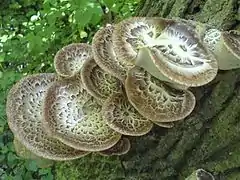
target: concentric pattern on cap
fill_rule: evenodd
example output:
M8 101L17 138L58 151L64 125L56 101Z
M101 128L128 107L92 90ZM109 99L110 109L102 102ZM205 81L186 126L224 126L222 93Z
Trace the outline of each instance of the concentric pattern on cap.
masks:
M129 100L132 104L138 111L141 114L145 117L153 121L162 122L168 122L180 120L187 116L191 113L195 106L195 97L190 91L186 90L178 90L170 87L165 84L161 81L152 76L142 68L138 67L134 67L133 69L128 72L127 78L125 84L126 92Z
M217 29L210 29L205 32L205 37L204 35L203 41L209 50L214 51L217 43L219 42L221 35L221 31L220 31Z
M74 43L64 47L60 50L57 53L54 58L54 64L57 74L61 76L62 77L67 77L65 78L71 77L78 73L80 71L85 60L89 58L92 58L92 49L90 45L82 43Z
M124 137L120 139L117 144L116 144L112 147L106 150L98 152L100 154L104 156L120 155L126 154L130 149L131 145L129 139L125 137Z
M102 103L109 97L112 93L121 91L121 89L122 85L120 80L106 72L97 65L94 59L88 59L84 64L82 69L81 72L81 78L84 85L84 86L90 94Z
M54 137L60 140L66 144L72 147L86 151L99 151L107 149L114 145L121 137L121 135L113 130L106 124L101 115L101 107L92 96L90 96L79 82L75 82L67 80L56 82L48 89L45 100L44 105L44 118L45 116L44 126Z
M144 117L140 114L138 112L129 102L126 96L122 93L115 93L110 97L106 100L103 106L102 112L104 119L111 128L120 133L126 135L135 136L139 136L143 135L147 133L151 130L153 125L151 121Z
M126 77L126 72L129 68L130 69L129 65L120 60L116 55L116 54L113 48L112 36L114 28L114 26L112 25L107 25L107 26L97 31L93 38L92 46L93 50L93 55L96 62L103 70L112 75L116 77L122 81L124 81Z
M196 34L194 34L194 30L192 30L184 24L176 23L168 26L164 29L159 38L156 45L149 47L150 51L150 55L154 63L162 74L167 77L174 82L184 85L189 86L200 86L206 84L214 79L217 73L218 68L217 61L212 54L206 49L198 38Z
M232 54L233 54L240 59L240 31L233 30L229 31L222 32L222 37L227 47L228 46L229 48L229 52L230 50Z
M46 90L52 82L56 81L56 76L53 74L49 74L44 74L31 75L24 78L12 87L9 93L7 100L7 110L8 124L14 135L24 146L35 154L42 157L49 159L58 160L63 160L74 159L82 156L87 154L87 152L76 150L47 135L42 127L42 108L43 100Z

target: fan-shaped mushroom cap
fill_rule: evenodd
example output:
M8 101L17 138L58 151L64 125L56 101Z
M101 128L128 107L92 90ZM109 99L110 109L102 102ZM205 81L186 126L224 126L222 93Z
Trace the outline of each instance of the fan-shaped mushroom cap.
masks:
M130 103L127 98L123 93L115 93L106 100L103 106L102 111L102 112L104 119L109 126L116 131L122 134L126 135L135 136L139 136L143 135L147 133L151 130L153 125L151 121L144 117L140 114L138 112Z
M120 79L123 83L126 77L126 71L131 68L123 61L119 61L113 49L112 36L113 31L115 26L111 25L107 25L106 27L101 29L97 31L93 38L92 47L93 51L93 55L96 62L102 69L113 76L118 77L116 78Z
M14 137L13 143L16 154L20 157L24 159L28 159L35 160L35 163L36 161L38 167L45 168L52 166L54 163L54 161L52 160L46 159L38 156L33 153L29 150L18 140L16 139L18 138Z
M46 94L44 104L44 116L43 125L48 131L52 136L58 139L64 143L72 147L85 151L99 151L107 149L111 147L118 142L122 135L113 130L107 125L102 117L101 112L101 107L93 97L88 94L81 83L70 80L65 80L63 81L58 81L51 85Z
M124 137L120 139L117 144L116 144L112 147L106 150L98 152L101 155L105 156L120 155L126 154L130 149L131 145L129 139L125 137Z
M94 59L87 59L83 65L81 72L81 79L84 86L89 93L98 100L102 103L109 97L112 93L121 91L122 87L122 84L120 80L113 76L112 76L98 66Z
M62 77L66 77L67 78L72 77L80 71L85 60L89 58L92 58L92 49L90 45L82 43L74 43L64 47L56 53L55 57L54 58L54 63L55 69L58 75Z
M25 147L38 156L49 159L56 160L61 160L76 159L89 153L87 152L80 151L72 148L49 136L45 132L42 127L42 106L43 100L46 90L52 82L56 81L56 76L53 74L49 74L46 73L42 74L32 75L24 78L14 85L8 94L6 110L8 119L8 124L14 135Z
M126 92L129 100L132 104L138 111L141 114L145 117L153 121L162 122L168 122L175 121L183 119L191 113L195 106L195 97L190 91L186 90L178 90L168 86L163 82L152 76L146 71L142 68L138 67L135 67L129 71L125 83Z
M233 69L240 68L240 31L232 30L231 31L227 31L221 32L221 37L220 35L219 41L217 41L216 45L213 51L218 61L219 67L219 69L224 70L228 70Z
M176 83L187 86L200 86L206 84L212 80L213 80L217 73L217 62L213 55L203 45L196 32L189 26L183 23L173 20L161 18L131 18L117 24L113 34L113 43L116 54L123 61L140 66L159 79ZM142 52L146 47L147 51Z

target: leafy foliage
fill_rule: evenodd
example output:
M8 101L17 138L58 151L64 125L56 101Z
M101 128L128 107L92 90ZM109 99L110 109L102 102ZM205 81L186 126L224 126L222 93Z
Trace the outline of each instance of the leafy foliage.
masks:
M0 4L0 92L0 179L9 180L34 179L49 180L53 179L52 168L47 168L41 169L35 160L23 160L17 156L13 147L13 136L7 125L5 107L7 94L12 85L23 76L31 73L48 72L53 72L53 58L58 49L68 44L75 42L90 42L96 31L102 26L107 23L112 23L127 17L133 15L135 6L137 5L139 0L119 0L115 1L111 0L34 0L2 0Z

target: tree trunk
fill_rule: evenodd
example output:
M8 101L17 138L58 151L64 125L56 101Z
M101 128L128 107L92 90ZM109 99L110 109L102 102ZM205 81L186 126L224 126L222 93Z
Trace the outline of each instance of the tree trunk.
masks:
M126 155L119 157L113 157L105 158L93 155L74 161L63 163L58 163L55 170L58 179L104 179L115 180L119 179L134 180L174 180L178 179L182 180L192 173L195 169L202 168L213 173L217 179L235 180L240 179L240 70L236 70L219 72L215 80L206 86L192 89L197 98L197 104L193 113L183 121L177 123L175 127L171 129L166 129L158 127L154 127L150 133L141 137L130 137L132 145L130 152ZM225 30L232 29L236 29L240 30L240 4L238 0L143 0L136 11L136 16L158 16L171 18L178 17L194 20L210 24ZM92 176L86 175L91 172Z

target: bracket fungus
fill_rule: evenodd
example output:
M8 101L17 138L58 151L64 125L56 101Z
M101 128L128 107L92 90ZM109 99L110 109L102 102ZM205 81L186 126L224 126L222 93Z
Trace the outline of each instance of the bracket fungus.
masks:
M43 74L31 75L24 78L14 85L11 89L8 95L7 101L7 105L6 109L8 121L9 126L14 135L25 147L38 156L48 159L57 160L62 160L75 159L84 156L89 152L80 151L70 147L51 137L47 135L42 126L42 111L43 109L42 104L46 91L50 84L57 80L55 74L49 74L45 73Z
M122 84L120 80L113 76L109 74L98 66L98 65L93 58L86 60L83 65L81 72L81 79L83 84L87 91L101 103L103 103L112 93L116 92L120 92L122 88Z
M136 136L140 136L146 134L151 130L153 125L152 122L140 114L138 112L130 103L127 98L123 93L115 93L107 99L103 105L102 112L104 118L106 122L111 128L120 133L125 135Z
M153 121L162 122L168 122L177 121L183 119L191 113L195 106L195 96L188 90L181 90L175 89L167 85L162 81L154 77L149 73L140 67L135 67L129 71L125 83L126 93L129 100L132 104L138 111L141 114L145 117Z
M218 61L218 63L219 69L224 70L228 70L233 69L240 68L240 32L235 30L227 31L220 31L216 29L211 29L205 33L204 41L207 46L213 53Z
M55 160L64 160L75 159L94 152L104 155L119 155L127 153L131 147L128 139L121 136L140 136L149 132L155 124L162 127L170 128L174 127L174 122L182 120L192 112L196 103L196 98L188 88L205 85L214 79L219 69L227 70L240 67L240 33L236 31L222 31L208 25L199 22L179 19L170 19L155 17L133 17L114 25L108 25L97 32L93 39L92 46L82 43L76 43L65 46L57 52L54 58L54 65L56 74L48 73L33 75L24 78L14 85L10 91L7 100L7 116L9 126L17 140L28 150L37 156Z
M57 73L60 77L65 77L67 78L72 77L78 73L80 71L85 60L92 57L92 49L90 45L82 43L74 43L64 47L56 53L55 57L54 58L54 63L55 69Z
M218 68L216 59L203 44L194 29L184 23L174 20L158 18L145 17L147 18L131 18L118 23L115 27L113 34L113 46L116 53L120 60L124 61L127 63L143 67L143 68L156 77L162 80L183 85L189 87L200 86L206 84L214 79L217 73Z
M126 75L127 70L131 68L133 66L130 66L122 61L119 61L113 48L112 36L114 28L114 26L112 25L107 25L107 26L97 31L93 38L92 47L93 51L93 55L96 62L102 69L113 76L117 77L119 79L123 82L125 81Z
M50 135L58 139L64 143L76 149L87 151L99 151L104 150L109 148L118 142L122 135L113 130L106 124L101 115L101 107L93 97L85 90L80 82L76 82L68 80L54 82L51 86L50 86L46 94L44 104L44 116L43 125L48 131Z
M118 142L117 144L116 144L112 147L108 149L103 151L99 151L98 153L103 156L121 155L126 154L130 149L131 145L129 139L125 137L122 137Z

